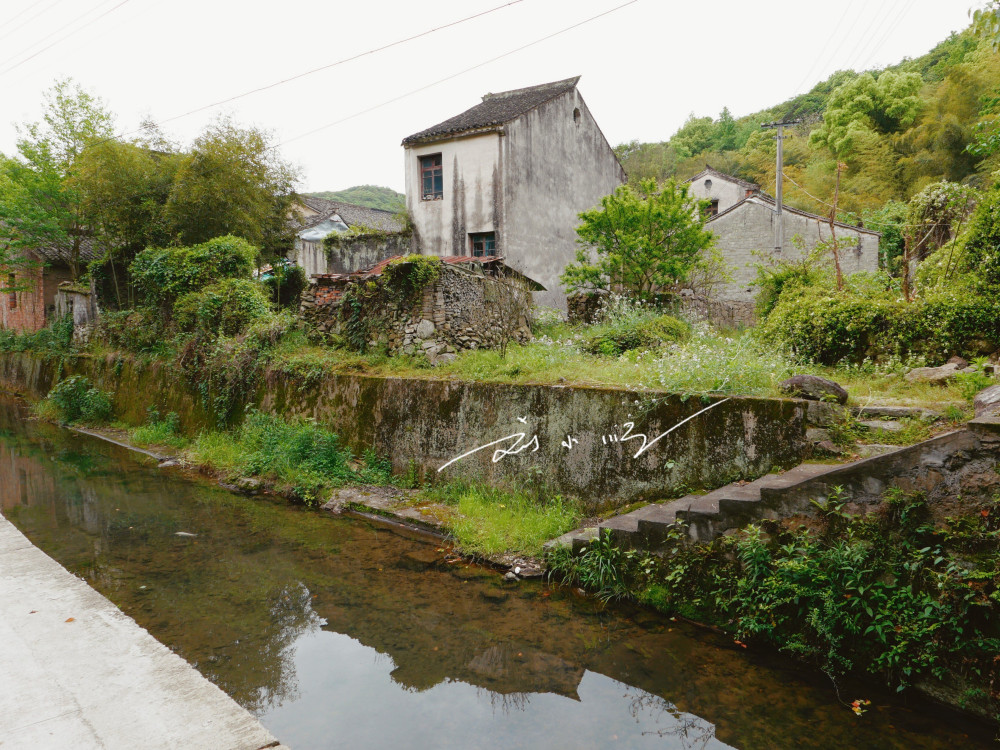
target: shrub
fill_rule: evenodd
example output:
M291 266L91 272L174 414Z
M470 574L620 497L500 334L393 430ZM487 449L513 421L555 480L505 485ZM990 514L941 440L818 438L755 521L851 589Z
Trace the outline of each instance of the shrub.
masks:
M1000 299L969 295L940 294L910 303L886 297L879 298L871 295L836 294L819 290L807 290L784 295L759 331L764 342L780 346L804 360L833 365L844 361L853 363L890 358L926 357L929 361L942 360L953 354L971 357L994 350L1000 345Z
M157 304L171 303L184 293L198 290L212 283L226 279L250 279L259 251L244 239L228 234L191 247L149 248L140 252L130 266L130 273L138 291L147 301Z
M266 292L262 285L254 281L245 279L227 279L195 292L188 292L176 300L173 311L174 320L182 330L233 336L244 332L250 325L269 316L271 311Z
M304 269L298 266L285 266L280 272L274 273L263 280L269 292L270 299L280 308L290 308L297 311L301 295L308 283Z
M0 330L0 351L32 351L47 355L59 356L70 352L73 347L73 336L74 324L71 316L65 316L54 321L47 327L31 333L19 333L9 330Z
M164 316L158 311L149 307L137 307L130 310L102 312L99 322L96 335L111 348L139 353L160 351L164 346L166 338Z
M992 189L980 202L971 220L965 239L966 261L987 286L1000 286L1000 185Z
M57 383L48 394L48 400L55 405L60 420L69 423L81 421L87 423L101 423L109 420L113 411L109 394L101 391L94 387L89 379L83 376L72 376Z
M595 326L588 335L583 345L584 350L591 353L617 357L626 351L657 348L663 344L685 340L689 335L689 327L678 319L669 315L658 315L644 320L627 320L620 323Z

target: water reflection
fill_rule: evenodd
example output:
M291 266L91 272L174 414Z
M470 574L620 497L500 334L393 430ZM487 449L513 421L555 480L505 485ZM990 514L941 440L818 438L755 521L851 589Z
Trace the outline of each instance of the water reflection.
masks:
M447 564L433 545L366 523L333 519L280 504L234 496L193 479L162 471L115 447L45 425L31 424L9 403L0 402L0 509L41 548L83 577L260 718L279 737L294 749L338 747L613 747L704 748L845 747L930 748L945 745L988 746L989 733L969 721L918 703L911 708L864 688L879 707L859 719L837 704L828 683L782 660L734 649L731 640L638 610L605 611L592 600L539 584L506 585L495 573L465 564Z

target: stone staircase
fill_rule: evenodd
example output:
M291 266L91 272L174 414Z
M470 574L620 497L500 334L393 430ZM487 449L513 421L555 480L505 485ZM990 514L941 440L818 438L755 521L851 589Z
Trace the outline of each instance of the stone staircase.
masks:
M593 527L577 529L549 542L546 547L567 545L578 552L606 529L616 545L654 551L664 544L676 520L685 522L689 539L705 543L727 532L766 518L776 519L815 510L812 501L825 501L834 487L840 487L843 498L856 503L880 502L883 493L894 484L908 490L925 492L929 500L957 494L968 494L986 476L997 477L997 461L1000 457L1000 416L973 420L966 428L936 436L920 443L847 464L804 463L782 473L769 474L752 481L734 483L704 494L693 494L668 502L651 504L608 519ZM980 488L987 494L997 491L996 483Z

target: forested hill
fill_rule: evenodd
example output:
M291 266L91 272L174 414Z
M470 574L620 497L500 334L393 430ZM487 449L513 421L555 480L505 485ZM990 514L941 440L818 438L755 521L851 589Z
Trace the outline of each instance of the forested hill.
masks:
M834 192L836 163L843 163L839 209L868 216L891 201L905 201L931 183L945 180L983 187L997 181L991 174L1000 170L1000 54L970 31L952 35L925 55L899 63L884 70L867 72L839 71L810 91L783 103L737 119L724 108L717 118L692 116L670 139L657 143L628 142L615 148L631 180L650 177L687 179L707 165L758 183L771 193L775 184L775 148L773 131L761 131L760 124L780 119L803 119L803 124L794 127L784 145L785 200L791 205L811 212L826 213Z
M392 211L402 210L405 206L405 196L389 188L370 185L361 185L338 191L329 191L308 193L310 196Z

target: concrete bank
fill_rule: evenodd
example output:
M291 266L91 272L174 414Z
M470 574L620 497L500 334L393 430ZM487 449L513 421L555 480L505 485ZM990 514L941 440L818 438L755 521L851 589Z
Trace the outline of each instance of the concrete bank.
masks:
M211 748L221 750L253 750L282 747L257 720L98 593L38 549L6 519L0 518L0 749L11 750L47 748L102 749Z
M310 418L335 432L357 454L369 448L392 461L394 470L405 471L412 465L434 478L482 481L495 485L542 482L550 491L580 498L590 513L635 502L673 496L682 489L710 487L796 465L806 454L804 401L759 398L697 399L661 392L638 392L618 388L498 383L338 374L307 380L272 369L247 404L280 416ZM119 356L97 357L84 355L64 358L59 366L27 353L0 353L0 386L36 399L44 397L55 382L69 375L85 375L112 397L116 417L130 424L142 424L151 406L163 414L175 411L188 434L215 425L198 392L182 374L167 366Z

